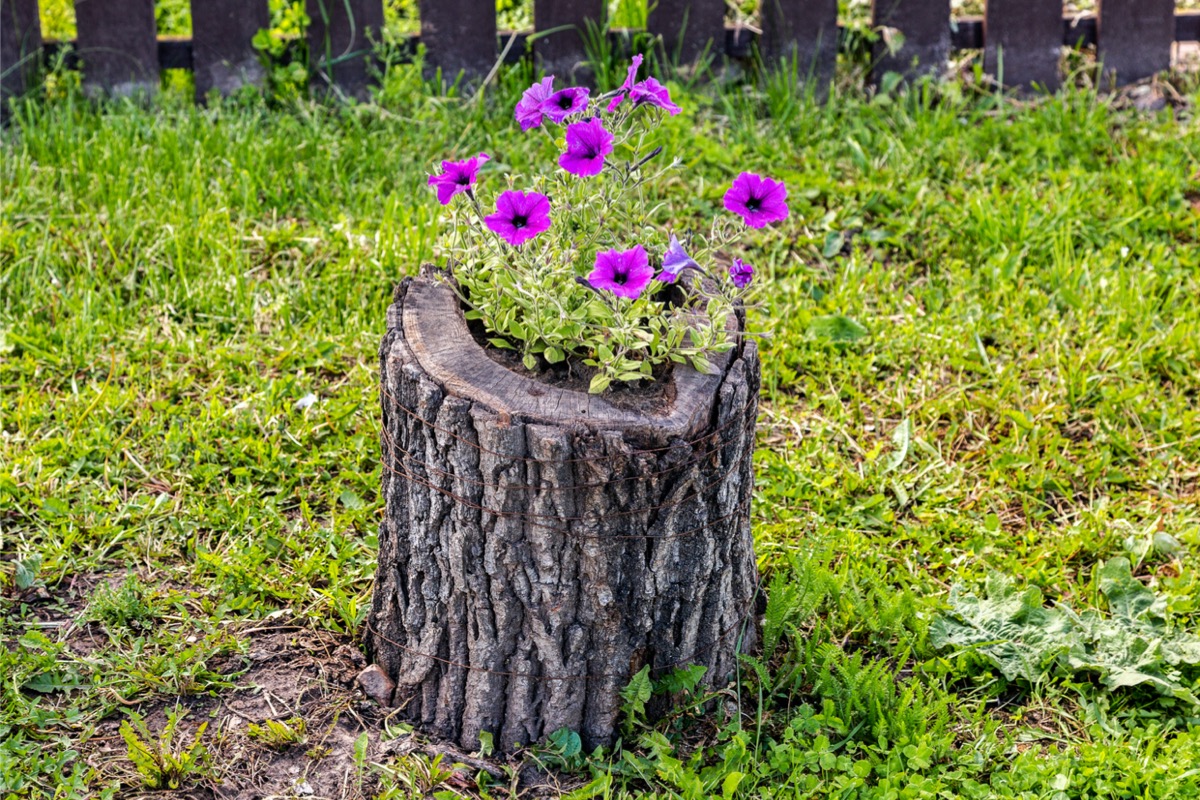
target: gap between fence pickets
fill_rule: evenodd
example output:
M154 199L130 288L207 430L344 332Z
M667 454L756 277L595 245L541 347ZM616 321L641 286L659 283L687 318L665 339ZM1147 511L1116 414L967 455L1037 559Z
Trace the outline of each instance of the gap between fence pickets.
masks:
M184 37L158 37L155 42L159 69L194 69L194 39ZM1092 47L1098 44L1101 23L1098 15L1087 14L1062 17L1062 45ZM983 17L960 17L948 19L951 50L976 50L986 48ZM10 32L16 27L6 25L4 35L5 94L18 94L28 88L20 78L21 71L9 69L10 64L18 63L26 51L20 41L36 43L41 38L28 36L20 40ZM761 36L756 30L743 26L727 26L724 31L723 53L731 59L751 58ZM41 42L42 62L48 67L61 58L68 69L80 68L79 41L47 39ZM1200 11L1175 11L1172 43L1200 42ZM527 58L527 42L531 32L504 31L497 34L497 54L515 36L517 41L508 50L507 62L515 63ZM407 63L414 59L421 40L420 33L403 38L399 46L399 63ZM627 57L631 55L631 30L612 30L609 35L614 48ZM1125 31L1121 42L1127 49L1140 47ZM837 27L840 44L845 44L847 30L841 25ZM2 4L7 15L9 7L20 6L19 0L7 0Z

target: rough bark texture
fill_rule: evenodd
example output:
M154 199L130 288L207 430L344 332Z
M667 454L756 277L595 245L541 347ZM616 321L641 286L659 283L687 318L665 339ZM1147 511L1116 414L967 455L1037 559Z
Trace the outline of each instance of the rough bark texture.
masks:
M381 350L385 518L381 526L378 572L367 632L368 653L397 683L392 703L423 730L473 750L486 730L503 750L534 742L563 727L579 732L587 748L611 742L621 703L619 692L644 664L657 676L691 663L705 665L707 685L724 685L735 668L736 654L756 641L757 572L749 523L753 444L760 371L755 344L747 340L723 360L722 375L704 376L677 369L675 397L662 417L623 411L587 394L552 405L576 410L557 416L542 400L562 392L513 373L505 388L449 389L456 381L431 377L451 364L450 349L486 356L470 336L449 290L420 280L399 287ZM432 352L426 334L441 329L445 347ZM467 380L487 380L486 368Z

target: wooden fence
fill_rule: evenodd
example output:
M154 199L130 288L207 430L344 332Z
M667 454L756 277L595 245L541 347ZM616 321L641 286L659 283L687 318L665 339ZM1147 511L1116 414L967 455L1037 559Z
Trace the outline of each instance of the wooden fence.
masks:
M1200 40L1200 13L1176 13L1174 0L1098 0L1097 14L1066 17L1058 0L987 0L984 17L951 17L950 0L873 0L874 25L903 35L903 45L895 53L878 44L874 76L893 71L909 76L941 71L954 49L983 49L985 70L1011 86L1057 87L1062 46L1093 46L1111 79L1121 85L1169 68L1173 42ZM91 93L125 94L158 86L160 68L193 69L198 101L213 89L226 94L245 84L261 82L264 74L250 38L268 24L268 0L191 0L193 34L190 39L157 37L153 0L75 0L78 38L70 44L82 68L84 89ZM668 55L689 62L707 53L746 58L757 46L765 58L795 57L818 82L831 80L838 49L837 0L762 0L757 27L726 27L724 0L651 0L647 29L660 37ZM306 0L314 75L349 94L363 95L371 76L371 43L383 23L383 0ZM418 40L425 46L427 63L449 74L487 72L510 37L497 31L495 0L419 0L420 33L408 43L412 53ZM42 42L37 0L0 0L0 89L6 97L28 89L47 50L62 48L64 43ZM530 42L536 58L549 71L564 70L584 56L582 30L602 16L605 0L534 0L534 28L551 32ZM525 56L526 32L507 51L511 59Z

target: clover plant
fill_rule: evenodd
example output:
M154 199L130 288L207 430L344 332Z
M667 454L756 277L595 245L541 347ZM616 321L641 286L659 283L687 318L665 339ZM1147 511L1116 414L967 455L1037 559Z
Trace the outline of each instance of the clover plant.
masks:
M454 289L465 302L467 318L481 322L493 347L518 350L530 370L565 362L593 368L589 391L599 394L614 383L654 380L672 363L686 363L701 371L711 371L710 356L734 347L728 322L754 278L754 268L739 257L718 269L718 254L734 242L743 226L759 228L788 217L786 186L779 181L743 171L724 194L724 207L732 214L714 219L705 231L664 230L653 221L661 209L649 187L682 163L677 159L664 164L655 134L662 117L679 113L666 88L653 78L636 80L643 56L637 55L620 89L594 97L586 86L555 90L553 75L531 85L515 108L515 118L525 132L538 128L553 138L561 153L556 164L533 176L507 176L507 186L491 186L485 153L460 161L447 161L427 180L449 212L450 224L445 243Z

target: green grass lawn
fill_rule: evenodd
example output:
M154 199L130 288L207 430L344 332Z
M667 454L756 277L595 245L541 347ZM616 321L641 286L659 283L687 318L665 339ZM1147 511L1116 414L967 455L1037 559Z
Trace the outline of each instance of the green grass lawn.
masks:
M1163 798L1200 796L1200 604L1200 129L1190 107L1146 116L1083 90L1018 104L954 83L901 96L841 96L822 108L797 101L783 86L672 88L685 112L660 128L667 145L687 160L685 176L662 189L699 222L717 212L723 187L742 169L786 179L793 214L783 227L748 237L761 277L751 326L763 333L764 392L753 519L770 595L763 653L744 661L737 685L710 702L684 692L669 719L650 725L631 712L621 750L581 755L568 737L505 762L456 770L348 690L371 588L379 505L377 350L393 285L437 253L440 208L423 181L437 158L488 151L487 180L554 152L545 138L520 133L510 109L531 76L512 69L481 100L440 94L402 66L388 76L376 104L347 108L231 102L200 109L170 92L148 110L124 103L97 110L73 95L23 106L3 136L0 210L0 797L80 797L135 793L146 776L191 797L261 779L281 794L317 789L317 796L536 796L574 789L577 797ZM542 788L511 787L540 763ZM168 715L179 720L175 736L159 742ZM1194 79L1181 90L1193 106L1200 94ZM304 680L324 694L287 692Z

